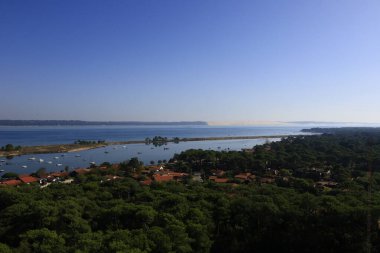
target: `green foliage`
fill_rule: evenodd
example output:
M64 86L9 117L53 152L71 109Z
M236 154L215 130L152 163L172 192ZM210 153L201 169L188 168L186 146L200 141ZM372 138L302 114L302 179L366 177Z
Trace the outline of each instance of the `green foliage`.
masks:
M40 229L31 230L22 235L21 236L21 241L19 249L22 252L29 252L50 253L54 252L61 253L66 252L65 247L65 240L61 237L54 231L51 231L45 228Z
M6 144L5 146L1 147L1 150L4 151L9 152L13 151L17 151L21 149L22 147L18 145L19 146L15 146L11 144Z
M8 173L4 173L2 176L3 179L16 178L18 177L18 174L13 172L6 172Z
M200 171L210 175L214 169L226 169L231 175L242 172L253 172L259 179L269 176L277 177L275 184L261 184L254 182L239 185L207 183L179 183L153 184L149 187L143 186L131 178L110 182L100 183L101 172L90 173L78 179L78 184L55 184L43 189L22 187L16 188L0 187L0 252L92 252L156 252L160 253L191 252L368 252L370 247L372 252L380 252L378 221L380 217L380 175L375 158L379 153L379 143L375 134L369 143L367 136L359 135L322 135L308 137L288 138L276 143L267 144L255 148L254 152L224 152L189 150L175 156L173 169L180 171ZM134 158L121 164L121 171L130 172L142 163ZM328 191L318 189L316 185L322 179L339 184ZM372 175L366 172L368 164L372 164L374 171Z

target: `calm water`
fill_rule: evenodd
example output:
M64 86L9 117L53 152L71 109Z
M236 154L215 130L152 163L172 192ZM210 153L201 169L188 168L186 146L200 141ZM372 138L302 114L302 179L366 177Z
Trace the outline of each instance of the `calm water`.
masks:
M201 126L161 126L157 127L151 126L140 126L136 127L126 126L89 127L0 127L0 146L9 143L16 145L39 145L48 144L71 143L78 139L89 140L123 141L134 140L142 140L148 137L160 136L169 137L210 137L233 136L260 136L265 135L300 134L303 127L223 127ZM58 154L43 154L19 156L9 160L5 158L0 158L4 162L0 162L0 168L6 172L27 173L31 173L42 167L46 168L49 171L58 171L64 169L65 165L72 169L79 167L88 167L91 161L100 164L103 162L109 162L113 163L127 160L133 157L137 157L148 165L152 160L156 162L159 160L169 160L175 154L188 149L235 150L240 150L243 148L250 148L256 145L265 143L268 139L257 139L255 140L232 140L214 141L182 142L178 144L170 143L164 146L158 147L151 145L140 144L120 145L72 153ZM35 156L36 160L29 160L27 159ZM40 158L44 162L39 162ZM27 169L22 167L27 165ZM278 139L274 139L270 141L275 141Z
M86 140L126 141L131 140L143 140L147 137L161 136L166 137L178 137L182 138L189 137L213 137L236 136L249 136L268 135L291 134L298 134L303 127L289 127L285 126L265 127L226 127L204 126L113 126L88 126L56 127L0 127L0 147L10 143L14 145L32 145L63 144L72 143L77 139Z

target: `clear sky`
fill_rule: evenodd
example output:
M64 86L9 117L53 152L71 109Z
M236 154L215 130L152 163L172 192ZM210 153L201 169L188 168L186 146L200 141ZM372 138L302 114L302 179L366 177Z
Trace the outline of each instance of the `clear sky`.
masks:
M380 122L380 0L289 0L231 1L213 0L114 0L110 1L82 0L0 0L0 119L52 119L164 121L193 120L217 121L268 120L294 121L299 120L366 122Z

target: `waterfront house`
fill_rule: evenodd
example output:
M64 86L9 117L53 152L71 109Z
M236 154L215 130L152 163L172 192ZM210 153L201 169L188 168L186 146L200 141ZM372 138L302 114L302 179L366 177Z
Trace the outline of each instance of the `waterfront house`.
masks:
M39 180L39 178L31 176L19 176L18 179L23 183L28 184L32 183L40 181Z

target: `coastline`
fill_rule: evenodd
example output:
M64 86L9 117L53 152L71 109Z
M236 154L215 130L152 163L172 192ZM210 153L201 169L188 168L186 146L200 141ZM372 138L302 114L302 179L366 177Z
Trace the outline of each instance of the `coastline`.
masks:
M145 140L132 140L130 141L123 141L109 142L98 144L64 144L48 145L30 146L26 146L17 151L0 151L0 157L13 156L18 156L30 154L62 153L77 152L109 146L116 145L142 144L146 143ZM232 140L264 139L283 138L294 136L305 136L303 135L265 135L263 136L236 136L214 137L202 137L184 138L179 138L178 142L203 141ZM169 142L175 142L173 138L166 141Z

